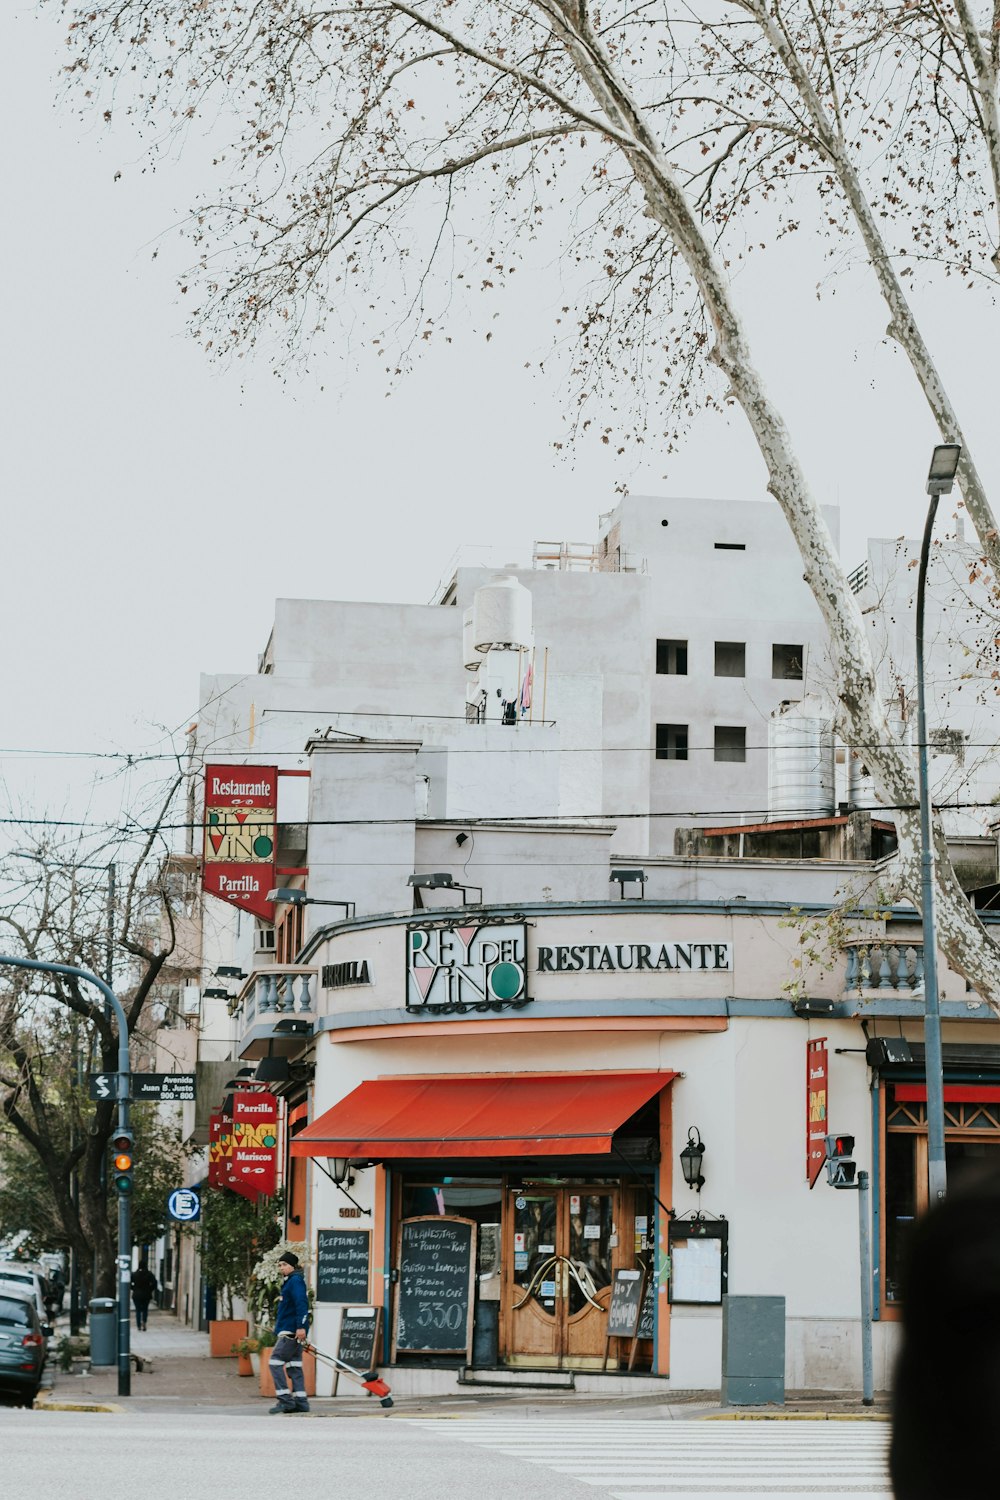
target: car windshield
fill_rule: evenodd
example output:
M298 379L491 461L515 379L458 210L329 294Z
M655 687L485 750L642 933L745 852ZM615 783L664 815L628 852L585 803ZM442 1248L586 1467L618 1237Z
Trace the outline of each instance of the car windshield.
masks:
M0 1325L20 1327L29 1327L31 1323L29 1305L18 1299L5 1297L0 1292Z
M0 1269L0 1281L4 1281L22 1283L33 1285L33 1274L12 1270Z

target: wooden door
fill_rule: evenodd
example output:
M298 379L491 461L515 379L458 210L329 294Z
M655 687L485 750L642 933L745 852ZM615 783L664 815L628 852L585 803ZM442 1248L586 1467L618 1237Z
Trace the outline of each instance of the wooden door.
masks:
M558 1248L564 1236L565 1203L562 1188L528 1187L509 1189L508 1216L510 1239L504 1258L503 1298L507 1312L505 1341L508 1363L542 1367L558 1367L563 1350L561 1276Z
M509 1364L559 1368L599 1367L604 1356L607 1309L610 1298L619 1194L614 1188L528 1186L509 1190L508 1213L509 1241L505 1251L503 1292L505 1319L503 1347Z
M566 1189L567 1207L567 1244L564 1270L567 1286L564 1308L564 1364L571 1368L600 1367L605 1352L607 1312L611 1294L612 1267L615 1256L615 1238L619 1228L618 1191L609 1187L589 1189Z

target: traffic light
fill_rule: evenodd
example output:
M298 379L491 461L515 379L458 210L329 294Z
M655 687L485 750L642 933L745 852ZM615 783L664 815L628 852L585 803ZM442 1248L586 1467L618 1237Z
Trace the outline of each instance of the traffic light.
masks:
M853 1157L855 1138L849 1135L827 1135L824 1139L826 1159L825 1163L828 1184L839 1188L855 1186L857 1167Z
M132 1194L134 1161L133 1154L133 1135L131 1131L118 1129L112 1138L112 1143L115 1190L120 1197Z

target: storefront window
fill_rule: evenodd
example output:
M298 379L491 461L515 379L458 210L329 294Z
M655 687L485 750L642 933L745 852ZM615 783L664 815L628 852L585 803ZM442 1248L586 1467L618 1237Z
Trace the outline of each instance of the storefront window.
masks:
M886 1241L885 1296L887 1302L897 1302L899 1295L899 1283L902 1261L907 1233L916 1216L915 1136L908 1134L888 1132L886 1143L885 1182L885 1233Z

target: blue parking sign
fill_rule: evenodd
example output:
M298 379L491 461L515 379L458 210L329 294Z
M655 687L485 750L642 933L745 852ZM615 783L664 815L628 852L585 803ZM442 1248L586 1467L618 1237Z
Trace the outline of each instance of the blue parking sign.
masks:
M198 1193L192 1189L186 1188L181 1188L173 1191L169 1196L167 1206L170 1217L177 1221L184 1222L194 1222L200 1218L200 1199Z

